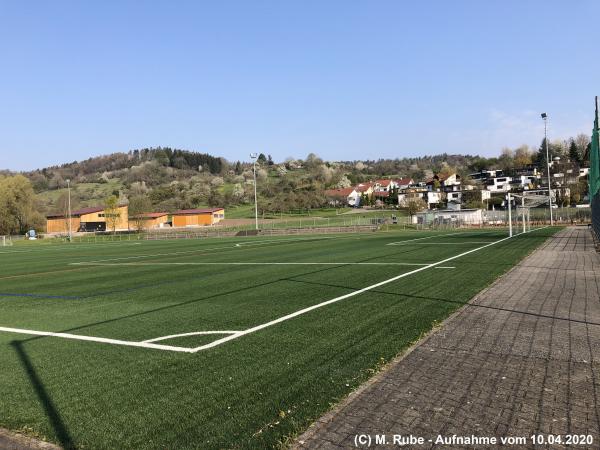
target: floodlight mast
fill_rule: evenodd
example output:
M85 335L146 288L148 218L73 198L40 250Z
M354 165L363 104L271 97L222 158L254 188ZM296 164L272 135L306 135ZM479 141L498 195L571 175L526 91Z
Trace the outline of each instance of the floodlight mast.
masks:
M69 238L69 242L72 242L72 230L71 209L71 200L70 183L70 179L66 180L68 191L68 224Z
M509 191L507 196L508 208L508 213L509 233L509 237L512 237L513 235L512 219L511 204L511 194Z
M544 134L545 138L544 139L546 156L546 160L548 181L549 206L550 216L550 225L553 225L552 199L551 183L550 170L550 163L548 146L547 133L547 119L548 117L546 113L542 113L541 116L544 122Z
M255 211L255 229L258 230L258 221L257 200L257 191L256 170L256 162L258 155L257 153L251 153L250 156L253 161L253 165L254 185L254 189Z

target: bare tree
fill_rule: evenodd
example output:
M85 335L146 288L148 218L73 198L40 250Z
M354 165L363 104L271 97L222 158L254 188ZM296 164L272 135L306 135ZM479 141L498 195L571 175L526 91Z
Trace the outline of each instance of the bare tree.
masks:
M119 222L120 214L118 204L118 199L115 195L111 195L105 200L105 204L104 211L106 222L108 227L115 233L117 224Z

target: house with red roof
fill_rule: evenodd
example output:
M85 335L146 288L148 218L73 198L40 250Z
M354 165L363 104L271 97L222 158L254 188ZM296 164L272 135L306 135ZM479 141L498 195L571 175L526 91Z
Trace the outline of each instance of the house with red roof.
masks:
M339 189L333 189L325 190L324 193L328 200L331 205L338 206L341 204L352 206L352 207L360 205L360 194L356 189L352 188L341 188Z

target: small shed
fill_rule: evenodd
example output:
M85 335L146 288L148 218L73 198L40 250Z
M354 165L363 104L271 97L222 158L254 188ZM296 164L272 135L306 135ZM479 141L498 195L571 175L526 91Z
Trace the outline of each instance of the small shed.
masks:
M175 211L172 215L172 221L173 227L185 227L208 226L213 225L224 219L224 208L208 208L206 209L191 209Z

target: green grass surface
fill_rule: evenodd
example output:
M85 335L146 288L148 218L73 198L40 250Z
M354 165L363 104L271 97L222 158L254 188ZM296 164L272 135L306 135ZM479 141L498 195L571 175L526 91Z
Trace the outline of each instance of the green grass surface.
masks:
M66 447L94 449L124 449L269 448L282 446L370 376L383 362L391 359L543 242L555 229L546 228L507 240L444 264L455 269L429 268L384 285L197 353L182 353L0 331L0 426L42 436ZM135 341L182 333L212 330L244 330L422 267L389 263L429 264L507 237L504 231L411 232L398 232L309 236L108 243L0 248L0 326ZM222 337L201 335L161 341L168 345L196 348ZM337 263L326 265L199 265L206 262L284 262ZM343 265L350 262L385 263L380 265Z

